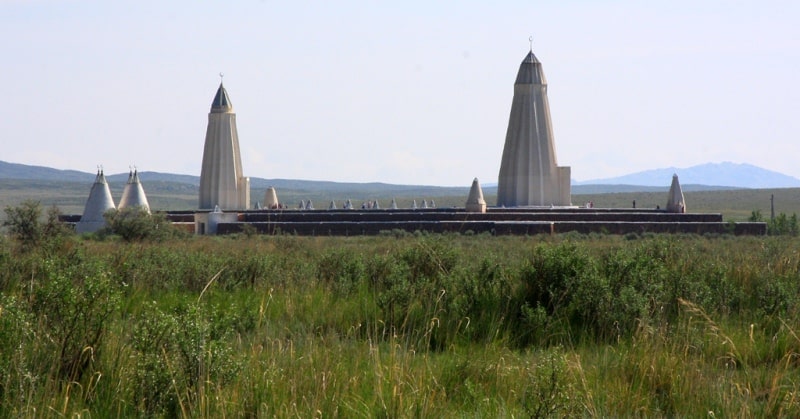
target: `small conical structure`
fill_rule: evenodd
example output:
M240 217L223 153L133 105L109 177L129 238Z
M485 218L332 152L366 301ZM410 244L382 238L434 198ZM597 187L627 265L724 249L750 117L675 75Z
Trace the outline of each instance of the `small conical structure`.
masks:
M264 204L267 209L277 209L279 206L279 202L276 191L274 187L270 186L266 190L264 198Z
M416 209L414 210L418 209L417 203L415 199L414 201L413 199L411 209Z
M678 175L674 173L670 187L669 194L666 209L667 212L680 213L686 213L686 208L684 196L678 179Z
M380 205L378 201L379 200L375 200L373 204L373 209L380 209Z
M431 199L430 204L430 208L436 208L435 200Z
M208 123L204 149L200 180L199 209L209 209L217 205L224 209L248 209L250 205L250 179L243 176L236 119L231 102L225 89L221 83L213 101L208 117Z
M305 200L301 200L298 206L298 209L303 210L305 209L306 205Z
M306 202L305 209L308 210L312 210L314 209L312 201L310 199Z
M350 210L354 209L353 206L352 201L349 199L348 198L344 206L344 209Z
M547 84L540 62L531 51L521 63L514 86L514 92L498 181L497 205L509 207L524 206L571 206L570 168L557 166L547 91Z
M472 183L472 184L465 206L465 210L468 212L474 212L485 213L487 205L479 182L478 178L475 178Z
M392 200L390 204L390 209L395 210L399 209L398 208L395 198L392 198Z
M150 209L148 201L142 185L138 175L138 170L135 170L129 174L129 178L124 188L123 193L118 208L121 209L129 207L139 207L148 213L150 213Z
M427 200L423 199L422 204L422 208L424 209L428 209L428 205Z
M94 232L106 226L106 221L103 216L106 212L116 208L109 187L102 170L99 170L87 200L84 211L80 220L76 225L76 233L85 233Z
M329 205L328 210L336 210L337 208L336 204L334 200L331 200L330 204Z

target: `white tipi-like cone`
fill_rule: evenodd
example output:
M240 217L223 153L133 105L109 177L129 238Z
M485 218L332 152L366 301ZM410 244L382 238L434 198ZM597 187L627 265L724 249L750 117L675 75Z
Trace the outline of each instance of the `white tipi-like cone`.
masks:
M345 204L344 208L348 210L352 210L353 208L352 201L349 199L348 199Z
M398 208L395 198L392 198L391 204L390 205L390 209L395 210L399 209Z
M276 191L274 187L270 186L266 190L264 198L264 204L267 209L277 209L279 206L279 202Z
M150 210L149 203L138 175L138 171L134 170L130 176L129 174L129 179L124 188L122 196L118 208L121 209L128 207L139 207L144 210L149 214Z
M380 209L380 205L378 201L376 200L375 200L373 205L373 209Z
M472 185L465 206L465 210L468 212L474 212L485 213L487 205L479 182L478 178L475 178L472 183Z
M335 210L337 209L336 204L334 200L332 200L329 205L328 210Z
M95 181L91 188L81 219L76 225L76 233L87 233L94 232L106 226L106 222L103 216L106 212L115 208L109 186L105 178L102 169L97 174Z
M670 187L669 194L666 209L667 212L680 213L686 213L686 206L684 196L678 179L678 175L674 173Z
M306 202L305 209L308 210L312 210L314 209L312 201L310 199Z
M426 200L424 199L423 198L422 204L422 208L424 209L428 209L428 204Z
M303 210L305 209L306 205L305 200L301 200L298 206L298 209Z
M415 209L414 210L418 209L417 203L415 199L414 201L413 199L411 209Z

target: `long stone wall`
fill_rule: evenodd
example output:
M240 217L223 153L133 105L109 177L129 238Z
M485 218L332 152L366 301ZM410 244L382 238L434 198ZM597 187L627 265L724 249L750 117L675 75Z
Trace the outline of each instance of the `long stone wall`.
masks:
M237 222L221 223L217 226L217 234L229 234L243 231L244 225L250 225L260 234L334 235L348 236L357 235L374 235L389 231L424 231L434 233L487 233L495 235L515 235L556 234L569 232L614 234L647 233L734 234L761 235L766 234L766 223L724 223L721 214L704 214L700 213L678 214L654 210L557 208L553 209L516 209L492 209L486 213L468 213L460 209L392 210L315 210L311 211L289 210L262 210L239 213Z

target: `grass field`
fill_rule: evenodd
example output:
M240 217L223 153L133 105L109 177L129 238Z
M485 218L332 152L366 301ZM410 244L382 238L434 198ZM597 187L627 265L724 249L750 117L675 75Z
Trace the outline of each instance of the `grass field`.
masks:
M25 253L10 236L0 240L0 417L105 417L136 416L177 417L620 417L798 417L800 409L800 239L789 237L610 236L569 234L550 237L513 237L387 234L375 237L314 237L266 236L186 237L159 242L122 242L111 237L101 241L71 236L52 239Z

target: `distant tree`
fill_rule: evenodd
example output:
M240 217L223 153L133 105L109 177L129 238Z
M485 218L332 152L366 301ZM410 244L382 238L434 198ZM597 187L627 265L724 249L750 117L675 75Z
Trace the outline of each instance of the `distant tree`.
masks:
M785 213L781 213L773 219L767 222L767 231L768 235L786 235L797 236L800 231L800 224L798 224L798 218L796 214L788 217Z
M13 237L20 245L23 251L29 251L45 243L56 243L70 231L59 219L60 212L56 206L49 208L44 222L42 222L42 209L39 201L27 200L15 207L9 206L5 208L6 219L3 223Z
M14 238L26 247L35 247L41 239L42 235L42 229L39 220L41 216L41 207L39 201L27 200L15 207L9 206L5 208L6 218L3 224L9 231Z

